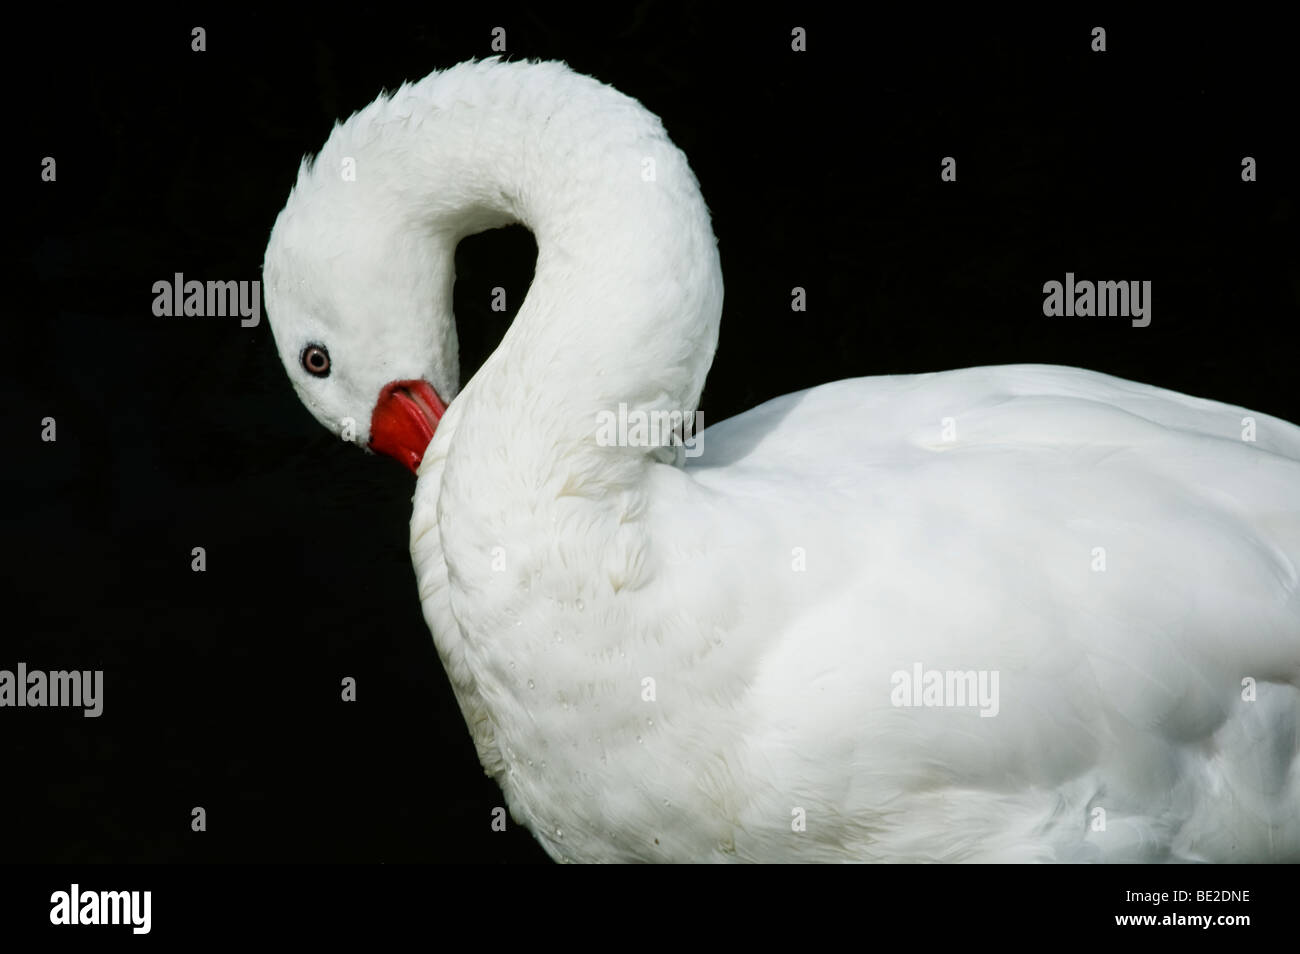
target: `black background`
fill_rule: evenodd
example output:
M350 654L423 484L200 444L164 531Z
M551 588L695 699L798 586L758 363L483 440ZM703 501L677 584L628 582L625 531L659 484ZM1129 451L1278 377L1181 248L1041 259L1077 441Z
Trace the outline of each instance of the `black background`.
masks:
M469 12L423 6L421 16L316 10L236 18L200 11L87 22L51 10L10 31L9 82L17 139L5 149L12 249L1 413L6 437L4 628L0 632L0 668L105 670L105 714L92 721L76 710L0 709L0 861L545 861L527 831L491 832L490 811L504 800L480 769L421 615L406 543L413 479L403 469L333 440L299 404L277 359L266 322L245 330L236 318L156 318L151 310L155 280L258 280L266 239L304 153L318 149L335 123L385 90L473 56L489 56L492 27L506 27L509 56L562 59L643 101L689 156L714 216L727 286L720 348L703 402L706 421L717 421L779 394L838 378L1024 361L1079 365L1300 421L1294 369L1300 274L1296 226L1295 79L1281 26L1185 19L1148 25L1116 16L955 20L927 9L912 23L793 5L756 16L644 3L614 14L552 16L473 5ZM527 288L535 251L529 234L515 227L465 240L456 257L464 381L491 351ZM1153 324L1142 330L1121 319L1045 319L1041 286L1069 270L1081 278L1152 280ZM494 285L507 288L510 316L488 310ZM939 182L941 157L957 157L958 182ZM1092 26L1108 27L1108 52L1090 52ZM790 313L792 286L807 288L808 313ZM808 53L790 51L792 26L808 28ZM1258 159L1259 182L1241 182L1241 157ZM358 679L358 702L340 702L342 677ZM42 156L57 158L57 182L40 181ZM44 416L57 418L57 443L39 440ZM207 809L207 833L190 831L192 807ZM191 27L207 28L207 52L191 51ZM190 571L193 546L206 547L207 572Z

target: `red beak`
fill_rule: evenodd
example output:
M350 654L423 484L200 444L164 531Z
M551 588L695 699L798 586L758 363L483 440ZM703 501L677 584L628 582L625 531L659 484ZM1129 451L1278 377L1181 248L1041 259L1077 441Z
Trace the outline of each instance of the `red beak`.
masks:
M391 382L382 389L372 415L370 430L370 446L372 450L393 457L415 474L446 406L434 389L422 379Z

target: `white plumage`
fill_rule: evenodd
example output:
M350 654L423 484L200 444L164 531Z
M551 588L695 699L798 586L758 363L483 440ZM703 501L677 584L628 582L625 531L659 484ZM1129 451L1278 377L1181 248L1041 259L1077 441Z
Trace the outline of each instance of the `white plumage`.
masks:
M391 381L426 380L449 405L420 464L411 529L419 597L485 768L552 857L565 860L1265 860L1300 859L1300 428L1266 415L1078 369L1014 366L842 381L778 399L705 431L697 460L657 447L602 447L596 428L601 413L693 410L716 346L723 289L714 236L694 176L656 118L633 100L560 64L489 61L459 65L381 98L336 129L314 163L307 163L269 241L265 270L268 311L279 349L299 395L323 424L366 445L375 398ZM454 245L465 235L515 220L530 226L539 244L534 284L501 345L459 395L451 294ZM306 373L298 358L309 343L327 346L333 369L323 378ZM980 705L951 693L967 672L997 694ZM908 690L913 673L947 675L947 696Z

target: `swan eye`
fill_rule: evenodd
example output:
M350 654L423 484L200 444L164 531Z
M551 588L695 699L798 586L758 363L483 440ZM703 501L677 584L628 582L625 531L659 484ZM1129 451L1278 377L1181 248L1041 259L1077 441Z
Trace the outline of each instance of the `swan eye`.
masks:
M306 346L301 355L301 364L306 371L316 377L327 377L330 370L330 360L328 352L323 346L313 344Z

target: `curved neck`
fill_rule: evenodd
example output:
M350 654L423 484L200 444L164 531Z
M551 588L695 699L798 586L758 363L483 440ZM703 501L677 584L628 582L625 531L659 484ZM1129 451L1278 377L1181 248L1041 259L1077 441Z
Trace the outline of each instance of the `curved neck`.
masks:
M404 289L417 285L421 269L434 268L429 293L405 310L450 330L454 245L467 234L516 220L533 230L539 252L532 286L504 340L442 418L421 466L411 530L422 602L485 765L511 793L514 766L523 774L532 759L573 760L578 755L547 746L549 736L560 738L558 698L594 703L626 679L623 642L654 631L661 604L629 609L653 581L664 557L653 544L648 488L657 475L678 479L651 462L664 456L655 447L606 446L599 437L601 414L694 411L715 349L723 287L716 243L695 177L654 116L623 94L559 65L488 62L458 66L400 91L354 118L360 135L331 137L331 147L358 149L358 183L370 165L380 169L352 208L379 221L398 239L377 243L383 248L416 249L412 259L389 255L388 272ZM608 704L601 725L617 719L621 706ZM323 158L328 169L348 152Z
M454 329L450 295L455 244L468 234L516 221L532 229L539 249L534 280L511 328L476 379L475 389L496 389L495 408L527 402L531 425L544 427L552 443L593 437L598 411L694 411L716 344L722 297L721 271L708 213L686 159L667 137L658 118L618 91L554 63L484 62L465 64L432 76L370 106L332 137L320 160L329 169L351 149L356 153L357 183L366 181L368 168L382 171L363 205L402 236L391 247L409 247L412 233L424 237L419 259L389 264L398 270L433 267L435 321Z

